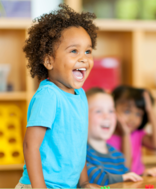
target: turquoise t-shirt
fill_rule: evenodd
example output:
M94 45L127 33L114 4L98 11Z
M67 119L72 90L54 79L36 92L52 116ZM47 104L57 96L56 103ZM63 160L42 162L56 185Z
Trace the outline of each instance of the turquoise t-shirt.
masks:
M65 92L59 88L53 83L46 79L40 83L39 87L32 99L29 106L28 110L27 119L27 127L38 126L47 127L46 133L40 148L41 159L44 178L47 188L76 188L81 172L84 167L86 158L87 139L88 129L88 106L86 97L85 93L83 89L75 89L75 95L70 93ZM23 174L19 182L23 184L31 184L29 178L26 166L25 164Z

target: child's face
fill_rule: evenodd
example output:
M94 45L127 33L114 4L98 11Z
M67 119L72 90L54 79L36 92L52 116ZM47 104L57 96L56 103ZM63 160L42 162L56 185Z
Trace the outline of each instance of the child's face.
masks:
M136 107L134 101L128 101L130 102L117 103L116 106L116 111L118 116L119 114L121 118L122 117L123 122L125 123L124 126L127 126L130 130L130 132L133 132L134 131L141 125L143 118L144 113L143 110Z
M56 49L55 57L53 58L52 59L52 68L49 72L49 79L53 82L59 87L63 90L67 92L74 93L74 89L76 89L81 88L84 82L88 76L93 66L92 48L92 44L91 39L89 35L84 28L80 27L72 27L65 29L62 33L60 43Z
M114 131L116 124L116 117L114 105L114 102L111 96L107 94L99 93L88 98L89 108L89 130L88 137L93 139L100 140L107 140L110 138Z

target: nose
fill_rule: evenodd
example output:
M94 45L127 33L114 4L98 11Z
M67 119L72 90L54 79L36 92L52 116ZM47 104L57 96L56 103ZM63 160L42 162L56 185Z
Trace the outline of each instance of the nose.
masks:
M105 119L109 118L109 117L108 113L103 113L102 115L103 119Z
M86 63L88 59L87 58L85 54L83 54L79 57L78 62L85 63Z
M132 113L129 117L129 122L133 124L135 123L135 117Z

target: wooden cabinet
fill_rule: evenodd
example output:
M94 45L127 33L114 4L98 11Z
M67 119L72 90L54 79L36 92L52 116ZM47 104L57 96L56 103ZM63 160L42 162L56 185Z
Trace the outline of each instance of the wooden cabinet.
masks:
M155 51L156 47L156 21L132 21L110 20L97 19L95 22L99 28L98 34L97 47L93 53L94 57L113 56L119 57L121 61L122 77L122 84L129 84L138 87L144 87L151 90L156 99L156 55ZM0 92L0 103L16 103L21 109L23 116L21 125L22 129L22 138L24 136L26 125L26 114L28 105L38 85L37 80L31 79L30 75L26 67L26 62L25 56L22 50L27 34L27 30L32 24L31 20L21 19L4 19L0 18L0 63L7 63L11 64L11 70L9 75L8 82L12 84L14 90L11 92ZM0 188L13 188L22 174L22 164L18 165L10 165L4 166L0 165ZM66 0L67 5L68 4L77 11L81 11L82 4L82 0ZM149 157L144 156L144 162L146 163L150 162Z
M22 113L21 125L22 130L21 134L23 139L24 135L26 126L26 116L27 108L33 89L31 92L30 85L32 89L33 83L29 81L29 75L26 70L26 61L25 56L22 50L27 33L27 29L31 24L31 20L15 19L6 19L0 18L0 64L10 64L11 68L8 77L8 82L13 86L13 91L5 92L0 92L0 104L13 104L17 105L20 109ZM23 164L19 164L17 165L0 165L0 188L14 188L18 181L22 173ZM1 142L0 145L4 145Z

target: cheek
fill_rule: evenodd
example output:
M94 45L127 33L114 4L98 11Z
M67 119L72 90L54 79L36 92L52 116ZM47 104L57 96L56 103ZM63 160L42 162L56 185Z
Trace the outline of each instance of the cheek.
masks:
M92 69L94 64L93 59L94 58L91 58L87 61L89 62L90 71Z
M89 129L92 130L96 130L99 126L100 123L99 118L97 115L92 114L90 115L89 116Z
M128 114L122 113L124 114L121 114L122 121L126 123L128 122L130 115Z
M99 116L95 115L96 114L91 114L89 117L89 124L92 125L96 126L99 122Z
M141 125L142 121L143 118L141 117L136 117L135 122L137 127L139 127Z
M112 126L113 131L114 130L116 126L117 122L117 119L115 115L111 117L112 122L111 120L112 125L111 123Z

